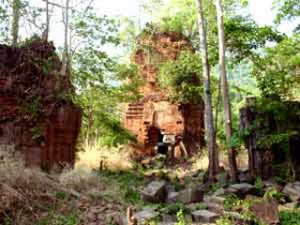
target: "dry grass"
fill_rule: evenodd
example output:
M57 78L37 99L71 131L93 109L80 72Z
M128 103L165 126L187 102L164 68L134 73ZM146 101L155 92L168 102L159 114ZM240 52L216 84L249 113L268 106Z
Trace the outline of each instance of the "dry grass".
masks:
M78 167L80 166L76 167L78 168L65 170L59 177L60 184L64 187L69 189L73 189L79 192L85 191L100 184L100 179L90 168L84 167Z
M132 169L132 168L134 164L129 155L129 152L126 146L110 147L111 148L100 146L84 146L84 151L79 152L78 155L78 159L76 163L75 168L99 169L101 160L104 164L104 167L109 170L114 171L124 171Z
M9 218L9 224L32 224L32 220L38 220L42 212L48 210L47 206L55 201L51 194L61 189L58 184L45 174L40 171L35 169L25 168L22 161L10 160L0 163L0 224L6 223ZM47 204L44 203L46 199Z
M207 151L205 150L200 154L195 156L192 160L193 161L192 166L192 170L196 171L197 170L207 170L209 161L208 158ZM241 150L236 159L237 160L237 164L239 169L244 169L248 167L248 155L246 150ZM220 166L222 166L226 169L229 169L228 158L227 152L223 150L219 152L219 158Z

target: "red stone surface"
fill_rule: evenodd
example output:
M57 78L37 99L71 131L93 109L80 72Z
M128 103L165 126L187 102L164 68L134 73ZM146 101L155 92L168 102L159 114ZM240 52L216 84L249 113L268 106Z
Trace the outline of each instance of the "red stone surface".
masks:
M59 77L58 72L60 70L61 64L51 43L46 43L40 40L35 40L30 45L19 48L13 48L4 45L0 45L0 145L7 145L14 146L16 151L21 152L27 165L42 168L48 170L55 166L61 167L68 165L73 166L75 158L75 144L80 130L81 110L69 100L64 99L58 96L71 92L71 87L70 83L67 79ZM45 69L46 66L52 69Z
M148 37L144 37L139 40L140 45L147 45L152 48L151 55L154 54L155 60L151 59L149 51L142 49L138 49L133 55L132 59L138 65L140 76L146 81L144 86L139 89L143 97L140 101L131 103L127 105L123 119L123 125L136 136L137 142L134 146L142 155L148 154L151 155L155 153L154 148L158 141L160 133L169 134L183 137L183 141L189 153L193 153L199 150L204 144L204 133L203 104L182 104L178 102L170 102L168 94L159 88L156 79L159 69L159 65L169 60L173 60L177 59L181 51L186 50L193 51L192 47L189 41L179 33L159 33Z

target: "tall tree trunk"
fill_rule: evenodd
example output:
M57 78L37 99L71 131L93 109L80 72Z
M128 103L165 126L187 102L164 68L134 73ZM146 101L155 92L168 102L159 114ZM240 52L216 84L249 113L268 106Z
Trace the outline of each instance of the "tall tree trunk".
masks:
M216 0L216 4L218 23L219 50L219 67L221 83L222 97L223 101L224 113L224 120L226 139L227 145L229 145L231 141L232 135L232 127L231 108L228 87L228 85L226 69L225 48L224 22L222 0ZM237 171L236 154L234 148L228 146L228 156L230 169L230 173L232 181L237 181Z
M18 41L19 29L20 13L21 5L21 1L19 0L13 0L12 5L13 12L12 27L12 45L14 46L16 45Z
M210 85L210 71L208 59L208 52L206 34L206 30L204 18L203 13L203 7L202 0L197 0L198 11L198 15L200 46L201 55L203 67L204 87L204 92L205 114L205 123L206 137L209 155L209 160L208 177L210 181L213 181L219 170L219 160L218 151L216 147L214 126L213 123L213 118L212 99Z
M69 31L69 18L70 0L66 0L66 4L64 14L64 23L65 27L64 34L64 46L62 64L62 76L64 76L68 77L69 75L70 70L69 65L70 58L69 49L69 42L68 44L69 38L68 39Z
M50 22L49 7L49 1L47 0L45 0L46 8L46 25L44 33L43 38L45 41L48 41L49 32Z

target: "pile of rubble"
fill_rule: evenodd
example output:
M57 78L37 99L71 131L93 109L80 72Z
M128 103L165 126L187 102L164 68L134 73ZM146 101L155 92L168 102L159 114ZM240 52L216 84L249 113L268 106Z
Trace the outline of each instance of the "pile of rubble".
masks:
M227 218L235 224L247 225L254 221L269 225L280 223L279 216L279 212L289 210L294 210L299 207L300 195L300 181L292 182L282 186L275 182L271 181L262 181L260 186L245 182L236 184L224 183L222 187L214 190L213 186L206 185L186 187L177 187L171 183L163 180L157 180L149 183L141 192L141 196L145 202L174 206L180 204L182 209L186 212L185 220L192 224L214 224L219 218ZM176 213L171 215L164 209L150 208L149 207L137 212L133 215L140 224L144 221L159 220L161 225L176 224L177 220ZM128 224L125 215L115 220L121 225ZM280 198L274 194L280 195Z

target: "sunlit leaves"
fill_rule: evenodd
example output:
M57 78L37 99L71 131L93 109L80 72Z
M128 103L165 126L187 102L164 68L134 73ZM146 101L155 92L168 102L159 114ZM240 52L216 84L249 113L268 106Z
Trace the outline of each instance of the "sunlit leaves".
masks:
M201 100L201 96L203 92L202 85L202 76L201 72L202 70L201 61L198 55L190 52L184 51L176 61L171 61L164 64L160 67L160 71L158 81L161 87L169 91L173 100L183 102L193 102L197 103Z
M289 99L295 99L299 93L296 91L299 89L300 85L300 39L299 35L296 35L291 38L287 38L281 42L275 47L267 49L264 57L262 57L256 64L254 70L254 74L257 79L260 90L261 89L262 93L268 95L273 94L277 94Z
M276 17L276 22L279 23L283 20L288 19L286 20L290 20L300 16L300 1L298 0L276 0L275 2L275 6L277 6L279 12Z

